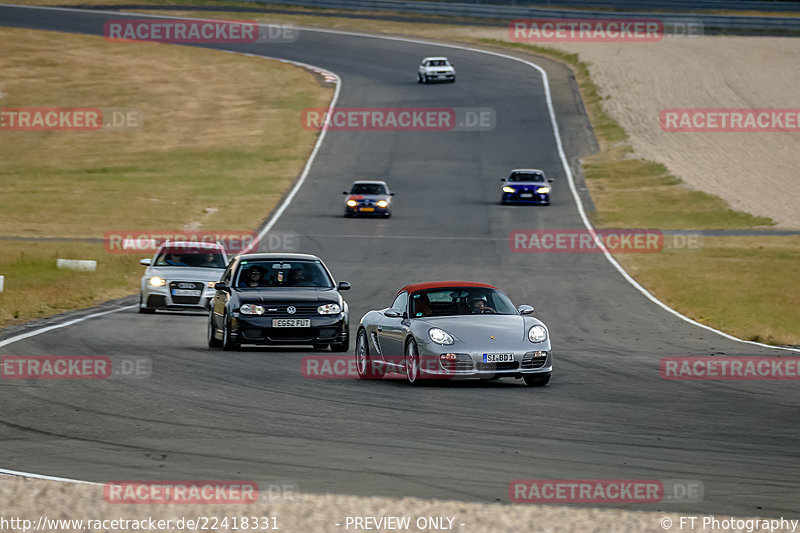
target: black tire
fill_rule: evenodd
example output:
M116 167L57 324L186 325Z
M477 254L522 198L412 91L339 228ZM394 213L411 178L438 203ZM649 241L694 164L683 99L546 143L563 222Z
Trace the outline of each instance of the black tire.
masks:
M419 386L423 384L423 381L421 377L421 368L417 344L413 339L409 339L406 343L404 353L404 357L405 361L407 382L413 386Z
M450 81L452 82L450 83L455 83L456 80L454 75L453 77Z
M213 326L212 315L213 314L209 313L209 317L207 331L207 342L209 347L214 348L218 348L222 346L222 341L218 340L215 335L216 333L216 328Z
M240 344L231 338L229 319L226 313L223 317L223 337L222 344L223 350L228 351L235 351L240 348Z
M357 335L355 351L356 367L360 379L380 379L384 377L385 373L385 368L374 363L369 353L369 345L367 335L365 329L360 329Z
M543 373L533 374L523 374L523 378L527 386L532 387L542 387L546 386L549 382L551 377L551 373L550 372L542 374Z
M141 314L153 314L155 313L155 309L148 308L144 307L142 307L143 300L142 299L142 295L140 292L140 295L138 311Z
M418 78L417 83L421 84L423 83L422 79L422 75L418 73Z
M332 343L330 346L332 352L345 352L349 351L350 343L349 333L345 339L345 340L339 343Z

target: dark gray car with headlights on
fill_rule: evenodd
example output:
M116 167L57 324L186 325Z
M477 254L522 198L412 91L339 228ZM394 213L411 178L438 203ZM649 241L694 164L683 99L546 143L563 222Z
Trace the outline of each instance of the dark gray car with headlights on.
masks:
M409 383L416 384L425 379L522 377L528 386L543 386L549 383L552 370L552 357L549 331L543 323L532 316L533 308L526 305L515 307L502 291L488 284L456 281L444 281L408 285L399 290L392 304L386 309L369 311L361 320L356 338L355 355L358 374L362 379L378 379L389 373L398 373L405 376Z
M209 315L207 335L209 347L222 347L226 350L236 349L243 344L276 345L311 345L316 349L330 348L334 351L340 352L349 350L349 308L339 292L351 288L348 282L337 282L320 258L312 255L264 253L240 255L233 259L217 284Z

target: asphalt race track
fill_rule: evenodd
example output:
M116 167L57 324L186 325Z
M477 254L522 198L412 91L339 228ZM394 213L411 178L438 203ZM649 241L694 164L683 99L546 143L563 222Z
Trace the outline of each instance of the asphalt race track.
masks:
M796 422L800 392L793 381L669 381L659 378L659 359L668 355L793 355L732 341L691 325L659 308L628 283L601 254L512 254L507 241L510 230L583 228L558 159L539 72L524 64L467 50L304 30L292 44L226 45L228 49L302 61L337 73L342 79L339 107L492 107L498 126L491 132L329 132L303 187L272 231L299 233L302 251L322 256L338 280L350 280L351 334L367 309L388 307L398 287L408 282L439 279L465 279L493 283L505 290L516 304L528 303L550 328L556 357L553 379L546 389L527 388L521 380L444 383L413 389L401 381L317 380L302 378L299 361L311 350L246 349L231 354L206 348L206 315L168 314L140 315L132 308L28 338L0 349L2 355L100 355L151 358L154 369L150 378L85 381L5 381L1 388L0 454L3 468L95 481L127 479L247 479L294 482L302 491L508 502L508 483L515 479L690 479L704 483L703 501L629 506L634 509L763 516L790 515L798 510L800 487L800 428ZM102 34L104 20L120 15L1 6L1 25ZM344 219L341 192L354 178L385 178L397 193L393 218L386 220ZM538 167L558 177L551 207L500 206L500 177L514 167ZM459 71L456 84L418 85L414 77L420 57L447 54ZM575 117L559 117L568 151L584 133L571 128ZM568 86L554 87L556 100L572 101Z

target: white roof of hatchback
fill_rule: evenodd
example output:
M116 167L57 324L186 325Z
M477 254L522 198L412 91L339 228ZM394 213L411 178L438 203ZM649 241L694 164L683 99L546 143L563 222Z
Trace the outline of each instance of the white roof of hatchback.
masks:
M356 184L381 184L388 187L388 185L385 181L371 180L359 180L353 182L354 186Z
M449 61L447 57L427 57L423 59L423 61L440 60Z

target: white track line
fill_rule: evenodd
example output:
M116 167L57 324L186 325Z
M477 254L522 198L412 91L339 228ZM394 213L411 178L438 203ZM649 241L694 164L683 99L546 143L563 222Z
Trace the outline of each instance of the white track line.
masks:
M559 156L581 219L585 227L591 232L595 231L587 216L581 199L577 191L564 149L553 105L548 76L545 70L537 64L515 56L466 46L434 42L421 39L376 35L357 32L316 28L301 27L297 27L304 31L378 39L449 48L489 55L523 63L538 71L542 77L548 111ZM769 345L737 338L724 332L698 322L669 307L654 296L630 276L608 251L598 239L598 243L605 257L622 276L627 281L653 303L674 316L684 321L730 340L765 348L782 350L800 353L800 349ZM300 178L268 223L259 234L259 240L272 228L289 205L305 180L327 130L324 127ZM98 11L69 8L52 8L44 6L25 6L0 4L5 7L107 14L122 16L170 19L189 19L193 17L181 17L161 15L151 15L114 11ZM329 110L333 108L339 95L341 83L337 83L336 91ZM211 19L192 19L196 20L213 20ZM37 333L31 332L30 336Z
M97 483L80 480L37 474L0 468L0 475L15 476L20 476L30 478L52 481L86 484L95 484Z
M0 348L21 340L35 336L46 332L65 327L90 319L137 307L139 305L130 305L102 312L90 314L82 317L65 322L30 331L26 333L14 336L4 340L0 341Z

